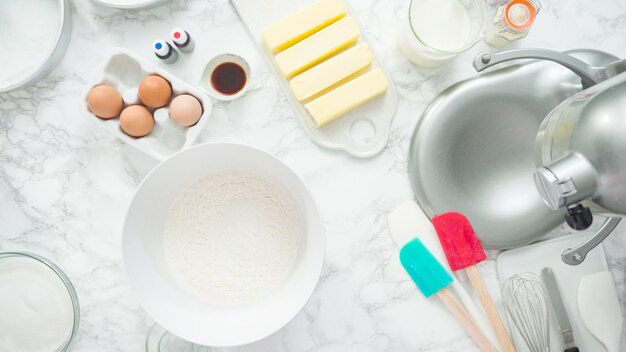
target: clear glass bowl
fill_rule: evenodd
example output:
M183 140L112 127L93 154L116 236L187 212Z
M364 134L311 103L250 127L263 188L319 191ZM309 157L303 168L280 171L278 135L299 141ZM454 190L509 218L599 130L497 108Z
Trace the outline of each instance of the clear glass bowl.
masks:
M73 323L71 333L69 333L66 339L54 352L63 352L67 351L77 332L79 327L80 315L80 310L78 298L75 289L67 275L55 264L49 260L36 254L24 252L2 252L0 255L0 266L3 260L11 258L21 258L37 262L51 270L61 281L67 290L67 292L71 302L73 311Z
M219 350L217 349L205 346L198 345L184 340L169 332L159 325L158 324L154 324L148 333L145 345L145 352L215 352Z

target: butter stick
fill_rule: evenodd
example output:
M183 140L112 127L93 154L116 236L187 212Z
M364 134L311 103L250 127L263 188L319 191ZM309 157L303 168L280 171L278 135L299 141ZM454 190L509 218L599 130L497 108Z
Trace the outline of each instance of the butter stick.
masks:
M318 127L323 126L350 111L360 106L374 98L384 93L388 87L388 81L382 69L377 68L354 79L338 87L306 104L305 107L314 119Z
M309 6L287 17L272 24L264 29L262 34L263 40L269 49L274 53L281 51L289 47L338 20L346 15L347 11L345 0L318 0Z
M289 82L291 89L295 96L300 102L310 98L369 66L373 59L373 54L366 43L361 43L335 56L330 58L295 77Z
M284 76L290 78L314 66L329 57L355 43L358 39L360 35L360 30L356 22L351 16L347 16L289 48L277 54L275 58L278 68Z

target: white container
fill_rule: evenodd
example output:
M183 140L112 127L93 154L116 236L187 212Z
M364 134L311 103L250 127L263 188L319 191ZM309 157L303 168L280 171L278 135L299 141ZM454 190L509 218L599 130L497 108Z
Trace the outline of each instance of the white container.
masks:
M481 39L485 21L485 11L484 0L412 0L409 7L407 16L401 19L398 36L398 44L401 50L410 61L417 65L425 67L436 67L459 54L469 49Z
M386 93L347 113L336 120L320 128L316 127L316 123L305 108L295 97L289 87L288 80L281 75L276 68L274 56L262 41L262 30L271 24L311 4L315 0L266 0L262 1L254 0L231 0L253 39L258 45L283 90L287 95L295 113L302 123L305 130L312 140L319 145L326 148L344 151L353 156L362 158L371 157L381 152L386 146L389 136L391 123L396 111L398 99L396 90L393 81L381 63L363 31L358 43L367 41L375 56L372 68L381 67L387 76L389 87ZM351 8L347 11L352 14Z
M34 82L46 76L64 56L71 36L71 28L72 20L69 0L11 1L0 1L0 36L3 40L4 49L10 51L3 54L4 57L0 58L0 68L5 69L11 65L10 76L0 75L0 93L12 90ZM55 33L42 33L40 26L44 23L52 23L53 20L59 23ZM20 42L26 38L30 41L17 48L8 43ZM13 65L13 60L18 60L20 64L18 68ZM35 33L29 33L30 28L39 28ZM30 11L23 10L28 7ZM55 11L50 10L55 7ZM32 53L33 49L37 53Z
M131 285L140 304L157 323L168 331L179 337L195 344L219 347L236 346L251 343L268 336L283 327L303 308L316 286L322 270L325 250L325 242L322 222L314 201L301 179L284 163L272 155L255 148L239 144L223 143L213 143L195 146L173 156L152 170L139 186L129 206L123 228L122 255ZM170 273L164 253L164 228L171 204L177 195L197 180L213 173L235 169L246 170L256 173L285 191L292 201L300 224L300 233L298 253L291 273L273 292L255 301L244 305L229 307L211 304L201 299L180 284Z
M158 160L163 160L179 151L192 146L206 124L213 110L212 103L209 97L201 91L164 70L124 48L114 48L106 59L89 86L89 89L100 84L107 84L117 89L123 97L125 106L139 103L137 96L137 88L141 80L148 75L159 75L170 83L173 91L172 99L181 94L190 94L199 100L203 108L203 113L198 123L190 127L182 127L175 124L171 119L161 117L169 115L169 105L154 111L155 127L149 135L139 138L130 137L119 128L119 118L105 120L97 117L88 109L86 101L87 91L85 95L85 101L83 111L87 117L128 144Z

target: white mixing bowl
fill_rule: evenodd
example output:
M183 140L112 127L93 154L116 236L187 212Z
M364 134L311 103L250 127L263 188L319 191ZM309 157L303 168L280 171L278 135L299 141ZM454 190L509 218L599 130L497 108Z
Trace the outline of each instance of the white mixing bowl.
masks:
M238 144L216 143L196 146L176 154L155 168L139 186L128 210L123 229L122 251L125 267L139 303L156 322L175 335L197 344L223 347L247 344L263 338L282 328L302 309L316 287L323 266L325 243L322 223L314 201L300 178L284 163L272 155L255 148ZM279 287L267 296L247 305L228 307L213 305L198 298L183 287L171 276L164 256L163 231L170 207L175 197L198 179L213 173L233 169L240 169L252 171L274 183L285 191L293 201L300 223L300 244L296 260L291 273Z

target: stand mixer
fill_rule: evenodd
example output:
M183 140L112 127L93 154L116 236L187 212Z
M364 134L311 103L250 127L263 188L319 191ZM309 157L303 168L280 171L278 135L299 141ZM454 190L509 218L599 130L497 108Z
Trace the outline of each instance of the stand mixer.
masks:
M626 60L617 61L604 67L591 66L578 59L566 54L550 50L538 49L517 49L496 53L485 52L478 55L473 63L478 72L505 61L521 59L537 59L553 61L568 68L580 77L584 90L567 99L548 114L538 131L535 148L537 169L534 174L535 185L544 202L552 210L566 209L565 221L574 230L586 230L593 222L593 213L608 217L592 238L575 248L566 250L562 255L563 262L573 265L582 264L588 252L599 244L612 232L626 212L626 119L623 115L626 111L626 66Z

